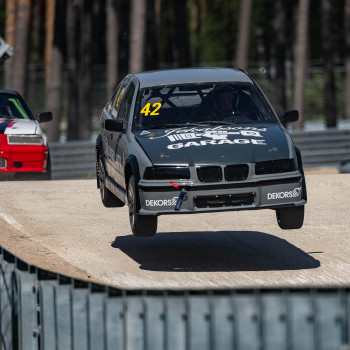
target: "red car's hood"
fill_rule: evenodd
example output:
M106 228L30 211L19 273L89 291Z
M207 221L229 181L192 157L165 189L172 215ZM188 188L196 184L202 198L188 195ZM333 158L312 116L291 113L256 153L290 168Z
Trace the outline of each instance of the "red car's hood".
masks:
M38 129L37 123L36 122L32 120L18 119L4 118L0 118L0 134L15 135L23 135L30 134L32 135L37 133Z

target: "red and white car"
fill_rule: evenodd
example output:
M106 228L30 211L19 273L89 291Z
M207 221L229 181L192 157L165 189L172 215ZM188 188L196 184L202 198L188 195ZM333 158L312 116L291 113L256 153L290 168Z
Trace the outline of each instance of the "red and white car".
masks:
M33 179L51 179L51 168L49 150L47 138L41 129L39 123L52 120L52 112L47 112L41 113L36 118L24 100L17 91L0 90L0 178Z

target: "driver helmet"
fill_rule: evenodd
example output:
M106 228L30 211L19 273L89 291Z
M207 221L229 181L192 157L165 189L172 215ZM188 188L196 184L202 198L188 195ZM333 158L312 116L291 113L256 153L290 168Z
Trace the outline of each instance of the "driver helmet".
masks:
M239 100L239 97L238 90L228 85L224 85L218 87L214 89L214 102L217 109L222 112L229 112L233 111L237 108Z

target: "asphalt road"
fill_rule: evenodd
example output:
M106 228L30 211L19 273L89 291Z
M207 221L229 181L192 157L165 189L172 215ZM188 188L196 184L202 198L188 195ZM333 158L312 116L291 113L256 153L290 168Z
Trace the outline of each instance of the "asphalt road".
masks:
M160 216L158 223L158 234L152 238L136 238L131 235L128 219L127 207L107 209L101 203L95 180L32 182L0 182L0 244L32 264L76 277L88 278L121 288L180 289L244 287L342 286L350 284L350 175L327 175L307 175L308 197L304 227L299 230L282 231L277 225L274 211L268 210L205 214Z

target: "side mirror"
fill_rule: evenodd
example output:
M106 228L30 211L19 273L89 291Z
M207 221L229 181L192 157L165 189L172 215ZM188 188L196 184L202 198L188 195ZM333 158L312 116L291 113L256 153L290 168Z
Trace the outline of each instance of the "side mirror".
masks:
M123 124L124 123L120 120L114 119L109 119L105 120L105 129L109 131L121 132L124 131Z
M288 111L284 111L282 114L281 122L285 127L287 123L289 123L297 121L299 118L299 114L298 110L290 110Z
M53 117L52 112L44 112L39 114L38 119L39 123L51 121Z

